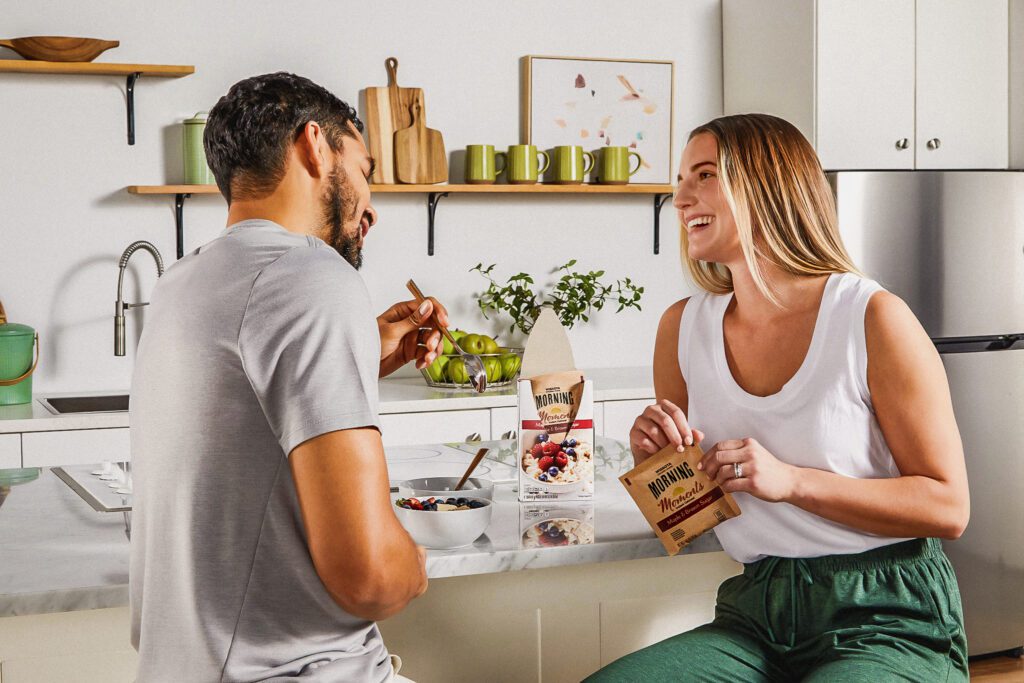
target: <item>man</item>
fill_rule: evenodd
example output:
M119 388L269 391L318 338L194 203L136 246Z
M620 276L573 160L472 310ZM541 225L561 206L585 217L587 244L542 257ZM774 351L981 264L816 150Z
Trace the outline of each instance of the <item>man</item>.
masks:
M138 681L386 681L395 676L375 621L396 614L426 589L425 555L399 524L391 506L377 411L378 380L413 359L422 368L437 355L440 335L429 322L435 309L445 325L448 313L435 302L397 304L374 321L367 290L357 271L366 234L375 221L368 183L372 167L354 110L317 84L289 73L275 73L239 81L211 110L204 139L208 163L229 206L228 226L219 237L182 258L158 281L139 347L131 394L132 453L135 494L130 580L133 644L139 652Z

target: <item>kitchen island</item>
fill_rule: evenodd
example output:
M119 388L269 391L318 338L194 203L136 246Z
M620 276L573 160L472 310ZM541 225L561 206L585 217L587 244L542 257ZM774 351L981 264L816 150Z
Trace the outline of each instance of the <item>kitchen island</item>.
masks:
M670 559L616 478L633 464L627 447L619 442L598 438L596 497L592 503L545 504L545 518L577 518L592 526L592 535L576 546L561 538L540 545L530 531L537 505L519 505L514 488L514 441L484 442L492 449L475 474L496 481L494 512L486 533L468 548L429 551L427 566L431 589L401 615L380 624L390 648L405 658L413 680L436 680L449 664L437 655L437 629L424 627L424 621L443 626L446 641L475 644L460 660L461 673L450 680L517 680L578 678L619 655L711 617L716 584L739 569L721 551L713 533L699 538L678 557ZM128 545L122 513L96 513L49 469L43 468L35 480L10 487L0 510L0 618L0 659L5 683L31 679L11 678L26 647L33 648L32 659L46 658L47 633L67 632L67 619L77 624L98 618L96 626L75 626L86 636L108 633L105 652L121 661L118 671L130 672L135 657L128 644L127 607ZM460 475L481 443L387 448L389 474L393 484L410 477ZM81 681L98 644L91 642L88 647L51 664L73 666ZM573 656L568 658L551 649L547 634L553 629L573 632ZM25 633L36 633L29 647ZM109 681L110 668L100 668ZM506 673L494 677L495 666Z

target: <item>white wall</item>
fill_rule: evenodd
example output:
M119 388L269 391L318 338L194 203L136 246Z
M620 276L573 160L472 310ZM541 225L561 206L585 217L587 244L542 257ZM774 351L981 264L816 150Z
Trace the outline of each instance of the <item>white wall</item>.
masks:
M514 144L519 134L519 57L528 54L670 59L676 63L675 159L690 128L722 113L720 0L656 0L639 3L454 1L369 3L327 2L96 0L19 0L5 5L4 35L79 35L121 40L121 46L100 57L102 61L195 64L196 74L182 79L141 79L136 88L137 144L126 145L124 78L0 74L0 295L12 320L37 327L43 342L43 357L36 379L36 392L127 388L141 313L129 312L129 356L114 358L112 319L119 253L136 238L154 242L169 263L174 260L173 201L127 195L125 185L181 182L180 120L209 107L238 79L263 72L289 70L312 78L353 103L364 86L386 85L385 57L399 58L399 83L425 88L429 127L442 130L449 152L473 143ZM690 292L679 265L677 226L671 207L663 209L662 254L653 256L650 197L450 197L439 204L435 257L426 257L426 210L423 196L377 196L380 221L368 239L363 272L378 310L407 295L403 283L410 277L447 304L460 327L498 330L481 322L473 297L484 281L467 270L478 262L496 262L504 275L524 270L540 275L572 257L582 266L630 276L647 287L643 312L603 313L571 334L578 363L585 367L649 364L657 321L665 306ZM226 210L220 197L205 196L186 204L186 251L211 239L223 228ZM147 254L137 254L125 285L128 301L145 299L156 277Z

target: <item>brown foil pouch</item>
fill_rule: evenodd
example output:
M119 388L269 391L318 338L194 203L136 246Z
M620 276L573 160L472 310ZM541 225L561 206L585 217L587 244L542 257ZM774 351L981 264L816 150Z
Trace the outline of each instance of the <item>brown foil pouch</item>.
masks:
M535 376L530 379L535 403L544 431L555 441L561 441L571 428L579 409L583 388L583 375L578 369Z
M681 453L671 444L619 478L665 547L669 555L675 555L693 540L722 522L742 514L733 497L696 467L704 453L697 445L687 447Z

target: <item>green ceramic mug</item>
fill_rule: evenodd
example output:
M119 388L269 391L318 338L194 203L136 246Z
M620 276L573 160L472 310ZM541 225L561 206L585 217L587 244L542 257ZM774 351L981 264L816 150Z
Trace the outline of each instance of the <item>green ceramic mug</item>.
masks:
M490 184L494 183L498 175L505 171L507 158L504 152L495 152L494 145L468 145L466 149L465 178L466 183L473 184ZM502 168L496 168L498 159L502 160Z
M594 157L590 152L584 151L581 146L556 146L553 151L553 157L550 167L551 182L557 184L581 184L584 180L585 175L594 167Z
M546 152L540 151L533 145L513 145L508 148L507 157L507 181L511 184L533 184L537 182L539 175L545 172L551 162ZM538 159L542 157L543 163Z
M600 149L600 160L597 173L599 184L627 184L631 176L638 172L642 165L642 157L636 152L625 146L608 146ZM636 166L630 171L630 157L636 157Z

